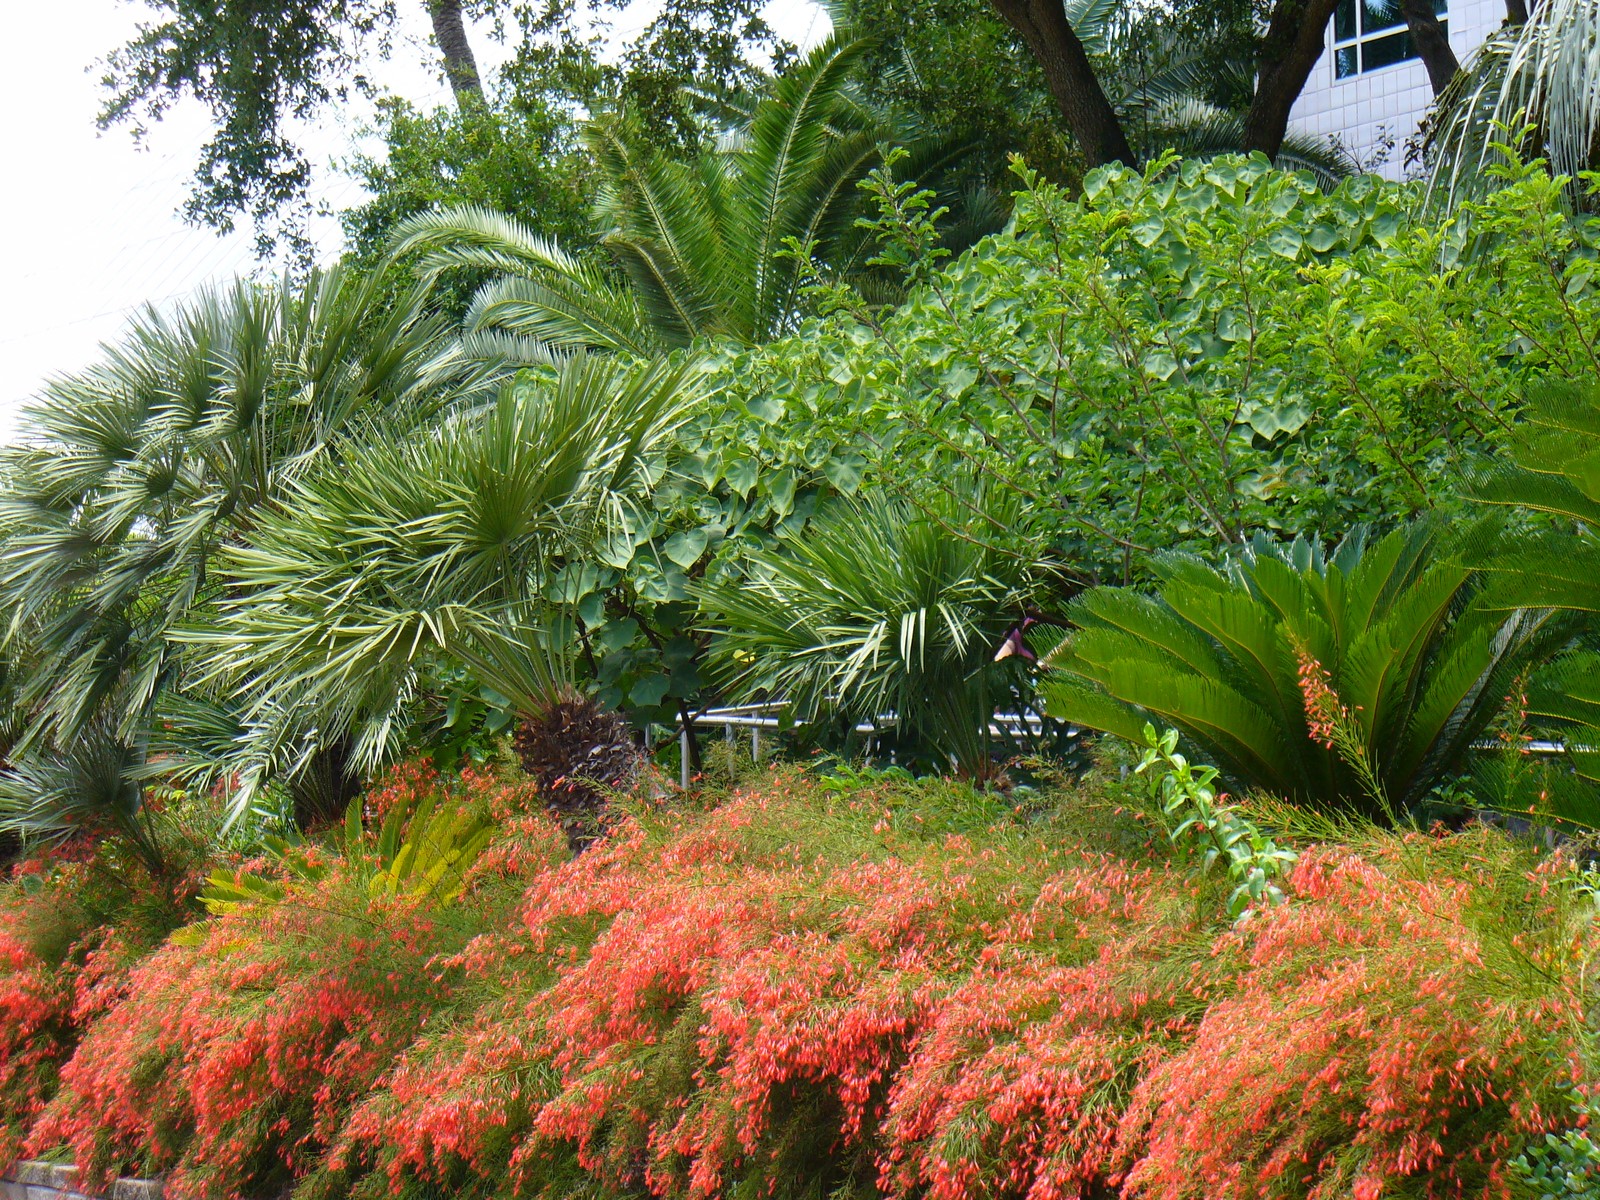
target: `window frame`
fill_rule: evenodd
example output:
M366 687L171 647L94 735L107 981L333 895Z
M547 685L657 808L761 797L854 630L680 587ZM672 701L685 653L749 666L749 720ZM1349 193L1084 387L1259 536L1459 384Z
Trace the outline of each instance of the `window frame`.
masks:
M1346 83L1384 70L1421 60L1414 47L1409 44L1410 31L1403 15L1393 24L1369 31L1365 27L1368 11L1368 0L1340 0L1329 22L1327 33L1330 66L1335 84ZM1406 55L1369 67L1367 63L1367 46L1394 38L1407 38ZM1338 36L1340 12L1347 4L1352 8L1354 31L1344 39ZM1434 8L1441 27L1448 37L1449 0L1434 0ZM1341 54L1354 54L1354 67L1347 73L1341 73ZM1399 4L1394 9L1400 15Z

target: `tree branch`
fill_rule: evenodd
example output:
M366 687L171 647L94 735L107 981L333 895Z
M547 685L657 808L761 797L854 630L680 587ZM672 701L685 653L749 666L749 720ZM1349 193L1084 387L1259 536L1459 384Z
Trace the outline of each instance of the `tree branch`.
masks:
M1259 151L1274 160L1282 146L1291 109L1323 51L1326 29L1338 0L1277 0L1273 7L1268 28L1258 52L1256 90L1245 120L1244 149L1248 152Z
M1459 71L1459 62L1435 13L1432 0L1402 0L1402 9L1406 19L1412 44L1426 67L1434 97L1439 96Z

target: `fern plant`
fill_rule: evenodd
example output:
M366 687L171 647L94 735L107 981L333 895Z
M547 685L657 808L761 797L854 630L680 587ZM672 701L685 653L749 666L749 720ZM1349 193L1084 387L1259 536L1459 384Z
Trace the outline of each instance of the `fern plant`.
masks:
M1499 611L1477 603L1482 577L1461 563L1453 541L1437 523L1418 523L1375 541L1358 529L1330 551L1304 538L1286 546L1259 535L1223 570L1184 555L1162 559L1157 595L1130 588L1098 588L1078 596L1068 611L1075 628L1045 660L1050 669L1042 686L1048 711L1064 720L1139 742L1147 721L1174 727L1239 786L1264 790L1304 804L1384 819L1420 800L1438 783L1464 768L1467 752L1499 710L1518 674L1559 636L1549 611Z
M401 897L435 906L453 903L465 890L468 873L492 838L493 825L479 812L441 808L430 795L413 812L398 804L388 812L373 846L369 848L360 798L350 801L338 846L345 864L358 873L370 898ZM310 854L303 840L268 836L262 846L289 884L250 871L236 875L220 871L211 873L199 898L213 916L229 914L247 905L282 901L293 889L295 882L315 883L325 878L332 867L327 859Z

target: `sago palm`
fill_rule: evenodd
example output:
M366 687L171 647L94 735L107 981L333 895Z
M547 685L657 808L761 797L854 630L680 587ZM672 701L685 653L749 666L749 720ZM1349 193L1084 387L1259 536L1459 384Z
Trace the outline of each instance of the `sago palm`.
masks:
M1484 504L1544 514L1543 528L1522 532L1515 540L1481 546L1475 561L1494 575L1498 585L1489 598L1500 605L1537 604L1587 614L1591 625L1600 608L1600 413L1600 388L1547 381L1531 389L1523 417L1509 445L1509 462L1471 482L1468 495ZM1565 760L1589 787L1584 823L1600 824L1600 654L1578 646L1531 680L1526 705L1529 724L1560 736L1566 743Z
M751 556L749 579L701 590L701 606L716 635L715 653L736 695L785 700L794 719L808 723L840 717L852 724L894 716L906 745L933 751L936 765L981 781L992 774L990 724L997 702L1012 700L1022 681L1017 662L995 662L995 650L1022 621L1044 586L1045 574L1026 559L995 548L991 531L1015 525L1016 507L973 492L926 511L878 494L815 523L804 534L784 537L776 547Z
M420 436L379 439L296 481L285 503L261 518L248 544L231 549L222 568L227 587L215 620L177 635L203 659L207 684L227 688L258 735L247 739L240 803L272 768L280 748L274 733L286 711L331 737L350 738L359 763L374 765L392 750L403 730L409 701L433 664L454 661L513 702L524 718L517 745L556 807L593 808L601 786L623 782L639 763L625 724L571 687L566 671L570 634L545 598L552 571L605 538L615 515L647 486L654 453L698 395L697 377L684 366L640 365L578 354L547 376L506 386L494 404L452 415Z
M759 343L780 334L794 323L803 271L791 245L809 246L821 262L847 270L863 240L854 224L860 201L856 183L882 161L883 127L856 98L849 78L862 57L863 44L833 38L777 79L730 143L683 162L648 144L626 120L608 115L589 122L585 135L603 178L597 218L614 270L578 257L504 216L470 207L412 219L398 230L395 255L419 254L429 275L466 265L496 276L478 292L467 316L469 346L535 359L553 349L583 346L652 354L713 334Z
M1182 555L1160 561L1161 585L1153 596L1132 588L1096 588L1077 597L1068 612L1076 627L1045 660L1050 669L1041 686L1048 711L1064 720L1138 741L1147 722L1178 729L1199 755L1221 767L1238 787L1257 788L1310 806L1383 818L1420 800L1437 784L1465 768L1468 751L1500 709L1514 680L1554 636L1548 611L1498 611L1475 602L1482 586L1479 574L1461 564L1455 545L1434 523L1420 523L1372 542L1358 530L1329 551L1303 538L1286 547L1260 535L1223 570Z

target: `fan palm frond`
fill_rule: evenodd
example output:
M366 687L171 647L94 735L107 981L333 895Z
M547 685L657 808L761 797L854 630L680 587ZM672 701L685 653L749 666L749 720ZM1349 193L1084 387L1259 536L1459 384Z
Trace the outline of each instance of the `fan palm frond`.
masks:
M381 427L400 432L426 422L493 381L494 373L462 364L445 321L427 312L421 290L396 295L381 274L358 278L336 268L275 287L244 282L204 292L168 313L150 308L85 372L51 381L25 416L21 440L3 453L8 486L0 502L0 601L38 650L18 684L31 719L20 749L41 761L72 751L82 730L106 723L127 746L147 746L153 715L184 679L183 655L167 635L206 608L218 592L214 568L220 549L246 539L262 512L281 503L298 479Z
M979 493L932 513L876 495L755 557L750 581L701 589L699 602L718 633L715 652L737 694L782 698L803 723L839 717L873 722L891 713L915 739L970 776L982 778L990 768L989 723L995 704L1017 680L1014 663L995 663L995 652L1011 629L1018 626L1043 584L1043 572L994 549L987 538L964 538L957 532L973 523L973 509L1002 524L1017 516L1008 505Z
M336 469L321 470L297 482L291 501L259 523L249 545L232 549L223 566L229 589L215 623L174 634L203 657L202 684L232 691L250 721L281 742L272 711L292 698L300 726L320 729L323 740L351 738L352 753L363 767L381 760L402 732L406 697L432 656L453 658L528 713L536 713L564 688L564 646L541 604L550 570L591 547L648 480L651 456L699 397L700 384L690 368L659 363L635 366L579 353L565 361L553 381L509 384L490 408L458 412L420 438L384 439L351 451Z

